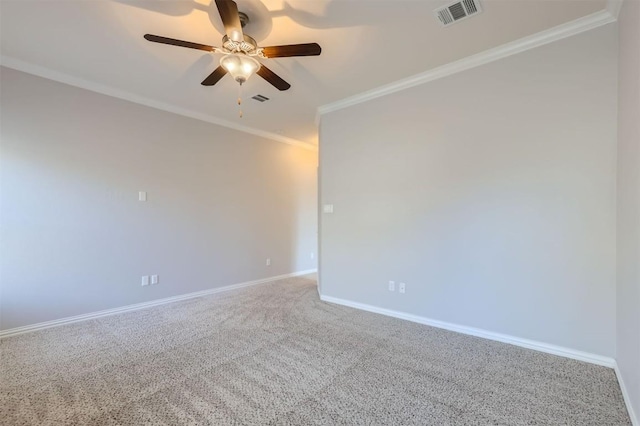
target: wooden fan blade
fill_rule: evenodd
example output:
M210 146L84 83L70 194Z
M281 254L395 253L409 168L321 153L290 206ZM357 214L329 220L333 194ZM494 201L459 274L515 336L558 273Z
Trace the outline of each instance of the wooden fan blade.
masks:
M286 57L305 56L316 56L321 54L321 48L319 44L315 43L308 43L304 44L287 45L277 46L263 47L263 54L268 58Z
M265 66L261 64L261 66L257 73L260 76L279 90L283 91L287 90L292 86L280 77Z
M222 66L217 67L212 73L201 82L202 85L207 86L212 86L216 84L227 72Z
M200 50L212 52L216 49L212 46L184 41L171 38L164 37L150 34L145 34L144 38L149 41L158 43L171 45L190 48Z
M244 39L241 22L239 17L237 5L233 0L215 0L223 25L224 25L226 34L230 40L237 42L242 42Z

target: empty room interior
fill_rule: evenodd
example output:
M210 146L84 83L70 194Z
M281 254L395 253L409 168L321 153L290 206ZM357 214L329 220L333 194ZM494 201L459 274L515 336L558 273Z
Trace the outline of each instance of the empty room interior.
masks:
M0 0L0 425L551 425L640 426L640 0Z

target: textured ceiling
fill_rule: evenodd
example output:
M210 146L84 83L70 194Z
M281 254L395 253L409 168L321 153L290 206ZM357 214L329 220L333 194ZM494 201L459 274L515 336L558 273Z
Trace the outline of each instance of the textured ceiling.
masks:
M246 12L252 21L244 30L263 46L317 41L324 50L319 57L267 59L263 63L293 85L289 91L279 92L258 76L252 77L243 88L245 101L243 118L239 118L235 101L238 94L238 85L228 76L211 88L199 84L218 64L220 55L148 42L142 38L146 32L220 47L223 28L215 6L207 0L151 1L50 0L46 1L2 0L0 4L1 53L4 59L15 60L203 115L310 143L317 143L317 128L314 121L317 107L360 93L605 9L605 0L560 0L554 1L506 0L480 0L485 12L445 29L434 18L433 9L449 2L444 1L360 0L266 0L262 1L238 0L239 10ZM258 93L271 98L268 102L260 103L247 99Z

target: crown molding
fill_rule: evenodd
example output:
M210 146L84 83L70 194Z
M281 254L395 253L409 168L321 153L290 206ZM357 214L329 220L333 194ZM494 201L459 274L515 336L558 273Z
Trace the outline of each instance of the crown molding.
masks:
M94 92L128 101L172 113L232 129L279 142L311 150L317 151L317 146L315 145L277 134L242 125L210 115L205 114L142 96L130 92L87 80L30 63L8 56L0 55L0 65L9 68Z
M607 8L592 14L540 32L467 57L457 61L446 64L398 81L331 103L323 105L318 108L318 116L352 106L445 77L501 59L593 29L616 21L615 4L619 7L620 0L608 0ZM319 123L319 117L315 120Z
M614 18L616 20L618 19L621 8L624 0L608 0L606 5L606 9Z

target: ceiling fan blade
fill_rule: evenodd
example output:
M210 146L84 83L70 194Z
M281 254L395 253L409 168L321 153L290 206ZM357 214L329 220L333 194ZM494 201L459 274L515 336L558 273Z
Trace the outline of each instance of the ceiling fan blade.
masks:
M219 66L207 77L201 82L202 85L207 86L212 86L216 84L227 72L222 66Z
M215 0L222 22L225 28L225 32L229 39L236 42L240 42L244 40L241 22L239 16L237 5L233 0Z
M321 54L321 48L319 44L315 43L308 43L304 44L287 45L277 46L263 47L263 54L268 58L286 57L305 56L316 56Z
M260 76L279 90L283 91L287 90L292 86L280 77L265 66L261 64L261 66L257 73Z
M206 51L210 52L215 50L215 47L207 45L201 44L170 38L149 34L145 34L144 37L146 40L158 43L171 45L190 48L200 50Z

